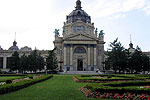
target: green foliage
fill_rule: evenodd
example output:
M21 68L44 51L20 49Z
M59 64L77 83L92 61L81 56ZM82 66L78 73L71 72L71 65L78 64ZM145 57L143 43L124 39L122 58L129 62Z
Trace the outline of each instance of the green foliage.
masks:
M150 65L150 60L148 56L142 53L141 49L137 46L137 48L136 48L134 53L130 56L129 63L129 68L131 71L131 73L136 72L137 73L143 71L144 71L145 74L145 71L149 71Z
M110 43L110 47L111 47L107 52L107 56L108 56L105 62L106 67L106 71L108 69L113 69L116 73L118 70L120 74L120 72L126 72L124 71L132 73L138 73L143 71L145 74L145 71L149 71L150 67L150 59L147 55L143 54L143 53L139 47L137 45L137 49L136 47L135 52L128 52L130 51L126 49L120 44L122 43L118 42L118 37L117 39Z
M34 71L36 73L37 70L40 69L38 70L44 69L45 61L44 63L44 58L40 56L42 55L38 54L37 50L35 50L32 52L31 53L28 57L28 67L30 71Z
M111 74L109 75L78 75L74 76L80 81L78 82L86 82L99 83L99 82L103 83L117 81L124 81L139 80L143 80L150 79L150 76L145 76L137 75L139 76L135 75L121 75L115 74Z
M94 91L100 92L103 93L121 93L119 94L130 93L141 94L143 93L150 94L150 89L148 88L140 88L140 86L146 86L150 84L150 81L129 81L127 82L113 82L109 83L93 84L89 84L85 86L85 87Z
M10 70L15 71L15 70L19 70L20 62L19 53L16 51L15 51L10 58L9 67L10 65Z
M111 47L107 53L108 58L107 59L105 63L106 63L106 69L113 69L115 72L115 74L118 69L120 73L121 69L123 71L125 69L126 63L126 50L125 49L119 41L118 43L118 37L117 39L110 43L110 47Z
M14 84L13 83L11 84L7 84L0 86L0 94L4 94L14 91L24 88L37 83L44 81L52 77L52 75L43 75L45 76L41 76L40 78L30 80L26 80L19 82L18 82Z
M6 80L6 84L9 84L13 82L10 80Z
M2 73L2 69L0 67L0 75Z
M24 71L28 70L28 61L29 61L27 56L24 54L23 54L20 59L20 69L23 74L24 72Z
M12 81L16 79L20 79L32 76L34 75L27 75L13 74L0 74L0 82L6 82L7 80L11 80Z
M41 55L37 50L34 50L34 52L33 50L29 56L26 56L24 53L20 58L18 53L16 50L12 55L12 57L10 57L10 60L8 65L10 66L10 70L12 71L16 71L17 70L22 73L25 73L27 71L34 71L36 73L37 70L41 70L44 69L45 63L44 59Z
M58 63L55 52L55 49L54 49L50 51L49 50L49 54L46 59L46 65L48 70L53 71L57 71L58 65Z
M38 53L37 50L34 50L34 52L33 50L29 56L26 56L25 54L21 56L20 61L20 68L21 72L30 71L34 71L36 73L37 70L41 70L44 69L45 64L44 59L41 55L41 54Z

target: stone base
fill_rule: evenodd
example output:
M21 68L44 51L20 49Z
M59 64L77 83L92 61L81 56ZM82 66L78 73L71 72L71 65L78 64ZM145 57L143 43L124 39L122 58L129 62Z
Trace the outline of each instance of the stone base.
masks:
M70 65L70 71L73 71L74 69L72 65Z
M94 71L98 71L98 69L97 65L94 65Z
M68 66L64 65L63 70L65 72L67 72L67 67Z
M91 71L91 66L89 66L91 65L87 66L87 70L90 71Z

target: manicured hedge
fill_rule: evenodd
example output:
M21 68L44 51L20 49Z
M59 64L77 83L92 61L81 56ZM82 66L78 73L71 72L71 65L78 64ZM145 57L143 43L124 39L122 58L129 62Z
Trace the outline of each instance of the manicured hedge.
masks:
M146 76L138 75L139 76L134 75L77 75L75 76L79 81L80 82L99 82L97 83L102 82L106 83L104 82L117 81L125 81L140 80L145 80L150 79L150 76ZM95 78L96 76L98 76L103 77L108 77L106 78ZM92 77L94 76L95 76L95 77Z
M117 82L105 83L97 84L99 83L95 84L89 84L85 86L85 88L90 89L97 92L104 93L120 93L118 94L130 93L143 94L141 93L150 94L150 88L139 88L134 86L140 86L138 87L143 86L145 86L150 85L150 81L128 81L126 82Z
M24 74L0 74L0 76L27 76Z
M0 74L0 77L12 77L14 78L7 79L3 79L1 80L0 78L0 82L6 82L7 80L11 80L12 81L16 79L20 79L28 77L33 77L35 75L23 75L19 74L21 75L15 74ZM15 77L16 77L16 78L15 79Z
M0 86L0 94L4 94L18 90L22 89L31 85L44 81L54 76L50 75L43 75L45 76L41 76L40 78L30 80L26 80L15 83L9 84L7 84Z

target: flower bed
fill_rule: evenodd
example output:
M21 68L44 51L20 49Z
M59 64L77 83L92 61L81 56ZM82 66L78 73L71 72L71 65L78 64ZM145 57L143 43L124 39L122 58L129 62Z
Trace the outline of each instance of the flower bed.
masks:
M109 92L105 93L102 93L93 91L84 87L82 87L79 89L86 97L91 98L93 98L102 99L100 100L105 99L112 99L127 100L150 100L150 96L146 94L138 94L126 93L122 94L116 93L107 93Z
M129 81L127 82L117 82L105 83L101 83L87 84L86 86L82 87L79 89L86 97L90 97L100 99L114 99L131 100L150 100L150 81ZM143 88L140 88L141 87Z
M14 91L24 88L37 83L44 81L54 76L50 75L44 75L42 76L41 77L29 80L20 81L15 83L7 84L3 84L5 85L0 86L0 94L4 94Z

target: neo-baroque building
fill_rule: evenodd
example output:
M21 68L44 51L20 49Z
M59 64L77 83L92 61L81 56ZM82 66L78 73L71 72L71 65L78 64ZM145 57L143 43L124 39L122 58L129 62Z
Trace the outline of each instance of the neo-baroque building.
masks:
M59 30L55 29L55 38L54 43L56 50L57 57L59 64L59 68L65 72L68 71L95 71L99 69L102 70L103 66L104 58L104 43L105 45L104 38L104 34L102 30L98 35L98 33L97 28L94 27L94 23L91 23L91 17L82 9L80 0L77 0L75 10L74 10L67 16L66 21L65 23L64 21L63 32L62 37L60 37Z

